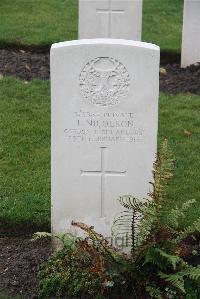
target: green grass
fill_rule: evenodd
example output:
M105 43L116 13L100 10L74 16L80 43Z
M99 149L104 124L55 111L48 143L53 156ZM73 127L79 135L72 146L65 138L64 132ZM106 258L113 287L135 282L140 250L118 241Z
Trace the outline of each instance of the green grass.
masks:
M192 213L188 215L187 219L185 219L185 223L190 223L192 219L199 217L200 213L200 165L199 152L200 130L200 96L194 95L182 95L172 96L165 94L161 94L160 98L159 121L159 141L166 137L169 141L170 147L172 149L175 161L175 168L174 177L169 186L168 191L169 197L171 198L170 202L170 206L179 205L183 202L189 199L196 199L196 205L192 208Z
M0 81L0 117L1 121L0 128L1 133L0 154L0 166L1 170L0 177L0 226L19 225L25 223L24 229L28 228L33 225L37 227L49 225L50 221L50 125L50 106L49 81L34 81L30 84L26 84L22 81L11 79L4 79Z
M38 45L42 46L65 40L77 39L77 14L78 16L77 6L78 0L14 0L10 1L6 0L0 0L0 44L7 44Z
M181 47L182 33L183 11L183 0L144 0L143 21L143 41L151 42L156 44L160 46L161 50L170 50L176 52L180 51Z
M78 7L78 0L14 0L10 1L6 0L0 0L0 44L40 45L41 46L48 45L57 42L67 40L77 39ZM143 19L143 41L152 42L157 44L164 50L180 51L181 43L182 20L183 8L183 0L144 0Z
M0 130L1 134L0 161L0 167L1 171L0 180L0 227L16 227L22 224L26 227L33 226L36 230L38 227L46 229L50 223L50 102L49 81L33 81L27 84L20 80L8 78L0 79L0 106L1 116ZM190 95L182 95L172 96L161 93L160 100L159 125L159 139L168 138L176 160L175 169L175 176L168 191L171 198L171 205L179 204L188 199L194 198L200 200L200 162L199 156L200 121L199 117L200 111L200 96ZM200 201L199 200L186 221L188 222L200 214ZM190 131L193 135L189 136L185 135L184 130Z

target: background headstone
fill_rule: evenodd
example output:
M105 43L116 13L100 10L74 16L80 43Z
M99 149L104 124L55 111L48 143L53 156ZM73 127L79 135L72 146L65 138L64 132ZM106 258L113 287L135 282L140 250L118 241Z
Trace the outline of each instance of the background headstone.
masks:
M142 17L142 0L79 0L79 39L96 38L118 38L134 40L141 41Z
M158 99L159 89L159 47L151 44L121 40L104 39L82 40L54 44L51 49L51 82L52 104L52 232L64 232L71 229L71 220L79 221L89 225L93 225L97 231L109 237L111 233L110 229L114 218L118 215L122 208L117 199L120 195L132 194L140 198L145 197L150 189L149 183L152 179L152 168L157 148Z
M185 0L184 3L183 27L182 40L182 44L181 65L183 67L185 67L200 61L200 0Z

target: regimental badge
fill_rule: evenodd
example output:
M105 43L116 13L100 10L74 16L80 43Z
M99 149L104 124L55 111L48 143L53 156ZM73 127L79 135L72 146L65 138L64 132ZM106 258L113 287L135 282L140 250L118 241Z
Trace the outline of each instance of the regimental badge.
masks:
M108 57L97 57L86 64L80 74L79 80L80 84L80 91L83 99L87 102L97 106L112 106L120 103L120 99L127 96L129 90L130 82L130 77L128 72L124 65L116 59Z

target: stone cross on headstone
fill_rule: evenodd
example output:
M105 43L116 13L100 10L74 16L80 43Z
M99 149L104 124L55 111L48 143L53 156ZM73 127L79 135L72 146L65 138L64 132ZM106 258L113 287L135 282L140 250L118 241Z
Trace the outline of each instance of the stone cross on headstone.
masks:
M124 10L115 10L111 8L111 4L109 7L109 9L98 9L96 10L98 14L99 13L108 15L108 37L111 38L112 36L112 29L111 31L112 25L112 14L120 14L124 13ZM109 4L111 3L110 1Z
M158 98L159 90L159 47L151 44L132 41L112 39L94 39L65 42L54 44L51 49L51 83L52 143L51 147L52 165L52 233L73 232L72 220L82 222L90 226L94 226L95 230L107 237L111 237L111 227L114 219L123 209L117 199L122 195L133 195L139 198L144 198L150 190L149 183L152 179L152 167L157 149Z
M137 40L141 40L142 14L142 0L79 0L79 39L96 38L115 38Z
M200 62L200 0L185 0L184 3L183 25L182 40L181 66L182 67L186 67L197 62Z
M105 215L104 209L105 195L106 180L106 176L124 176L126 173L126 171L116 171L106 170L106 147L101 147L101 166L100 170L81 170L81 175L91 176L92 175L97 175L101 177L101 210L100 217L104 217Z

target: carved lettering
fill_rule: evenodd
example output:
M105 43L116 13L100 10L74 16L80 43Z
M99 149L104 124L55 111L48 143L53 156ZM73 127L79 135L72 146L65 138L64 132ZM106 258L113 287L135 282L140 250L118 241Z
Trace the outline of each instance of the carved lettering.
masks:
M138 122L134 113L132 112L106 112L92 113L85 111L80 110L74 112L74 127L64 129L65 136L68 142L94 142L125 143L142 142L143 140L144 128Z

